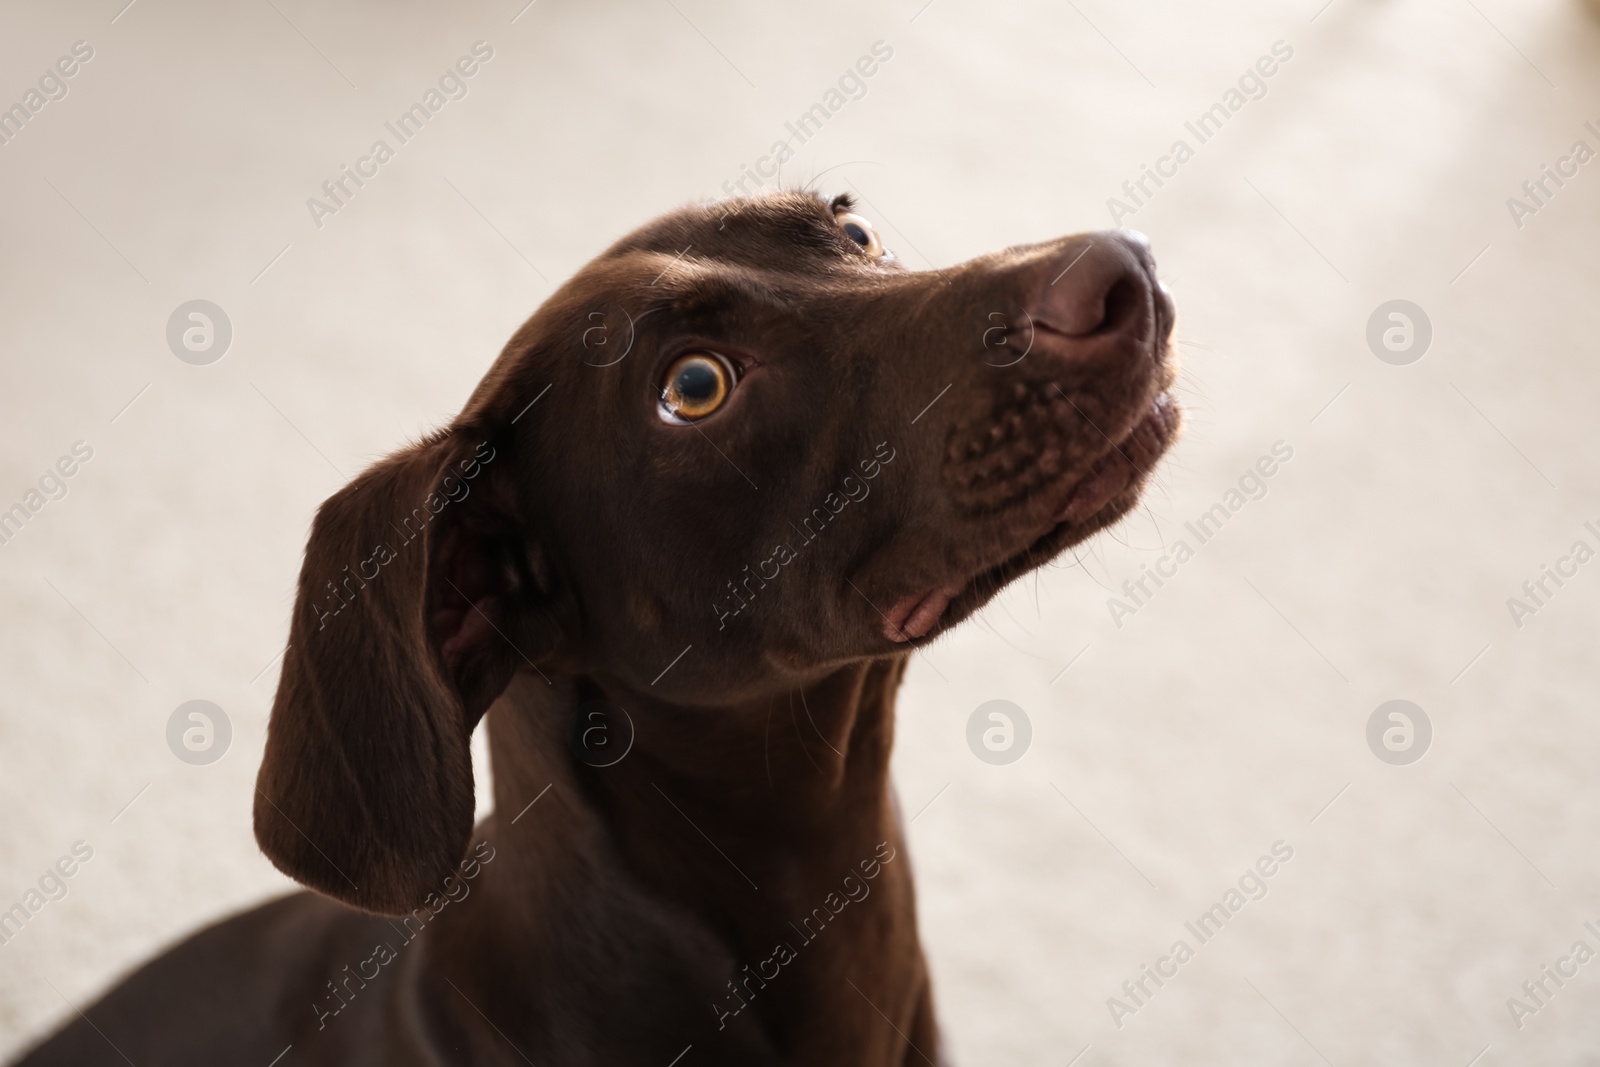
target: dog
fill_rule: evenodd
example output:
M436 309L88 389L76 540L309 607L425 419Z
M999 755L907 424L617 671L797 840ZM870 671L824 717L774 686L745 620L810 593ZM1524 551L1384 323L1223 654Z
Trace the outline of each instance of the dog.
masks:
M451 425L376 464L320 507L310 535L255 796L254 833L271 862L309 889L216 924L145 965L20 1062L45 1065L537 1064L542 1065L940 1065L943 1061L901 822L888 778L896 692L911 657L1015 579L1124 516L1181 425L1170 340L1175 311L1140 235L1092 233L1008 249L943 270L907 270L849 198L788 192L680 209L624 237L565 284L515 333ZM487 712L495 811L476 828L469 736Z

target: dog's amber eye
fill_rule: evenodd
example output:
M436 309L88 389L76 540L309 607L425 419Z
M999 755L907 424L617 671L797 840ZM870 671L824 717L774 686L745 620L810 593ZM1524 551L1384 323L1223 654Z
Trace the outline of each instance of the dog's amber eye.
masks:
M691 422L708 416L720 408L727 399L733 384L733 375L727 363L711 353L695 352L680 357L669 368L661 384L659 409L664 420L675 423Z
M856 242L870 257L879 258L886 254L886 250L877 232L870 221L853 212L843 211L835 215L836 222L850 239Z

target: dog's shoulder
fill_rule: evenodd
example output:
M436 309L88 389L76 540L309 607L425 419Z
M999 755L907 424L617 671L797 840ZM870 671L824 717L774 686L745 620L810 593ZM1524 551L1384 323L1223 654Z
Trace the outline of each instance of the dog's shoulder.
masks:
M375 944L398 940L389 921L358 912L310 892L297 892L219 921L195 933L125 977L97 1001L75 1012L62 1028L18 1061L15 1067L40 1067L137 1064L247 1064L257 1067L274 1061L285 1049L338 1022L342 1000L335 997L330 983L372 957ZM314 1001L306 991L324 994ZM361 1026L346 1022L352 1034Z

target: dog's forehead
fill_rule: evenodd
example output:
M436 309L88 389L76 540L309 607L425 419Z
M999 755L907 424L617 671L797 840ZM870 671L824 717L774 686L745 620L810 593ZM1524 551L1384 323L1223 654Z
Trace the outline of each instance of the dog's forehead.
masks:
M809 192L791 191L691 205L661 216L625 236L585 265L546 300L511 338L458 417L461 422L489 421L519 410L548 383L547 373L555 367L578 368L595 382L594 368L621 368L616 373L630 373L638 361L613 357L613 351L632 352L639 337L672 321L670 312L714 306L735 295L773 307L793 307L794 300L847 291L865 282L875 285L901 270L899 264L871 260L839 229L834 212L851 208L849 197L825 198Z
M786 250L803 259L839 256L842 239L833 218L839 198L831 201L807 192L786 192L751 198L736 198L692 205L661 216L618 241L595 261L601 263L635 257L640 253L655 253L675 257L690 257L699 261L772 267Z

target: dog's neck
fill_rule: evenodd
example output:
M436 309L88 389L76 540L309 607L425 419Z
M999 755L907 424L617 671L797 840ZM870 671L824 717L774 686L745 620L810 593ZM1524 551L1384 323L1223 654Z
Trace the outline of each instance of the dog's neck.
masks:
M763 821L768 836L805 808L826 810L867 781L880 782L886 775L893 734L894 699L903 671L903 659L896 658L847 665L809 684L781 690L730 707L692 708L664 703L598 679L594 682L600 696L632 711L637 726L633 767L619 763L610 788L638 775L664 776L712 806L736 796L755 810L747 814Z
M714 850L699 868L710 888L731 879L730 888L748 884L732 868L745 868L750 878L778 863L804 862L818 842L869 841L867 850L896 831L888 780L896 692L904 670L903 657L847 665L811 684L730 707L708 709L669 704L594 677L550 679L521 674L490 714L497 811L515 816L546 788L571 793L568 803L594 809L640 879L652 880L651 852L666 843L685 849L719 847L732 862L717 859ZM597 698L626 711L633 729L631 748L610 767L586 767L577 746L579 708ZM627 728L614 720L607 727L616 735Z
M592 679L520 677L489 714L497 807L490 835L505 858L494 862L500 885L525 895L515 911L559 921L560 907L578 894L645 900L662 914L687 919L715 945L698 976L729 1010L740 1005L724 986L756 967L770 972L775 945L786 944L806 966L788 967L747 1001L765 1029L778 1034L819 1012L874 1012L859 996L904 998L906 982L920 982L923 971L909 868L888 777L895 695L904 670L902 657L847 666L802 689L717 711L670 706ZM636 729L631 751L613 766L593 769L579 761L573 745L578 707L593 691L628 711ZM625 926L633 904L616 903ZM850 973L857 991L837 979ZM875 962L857 966L864 952Z

